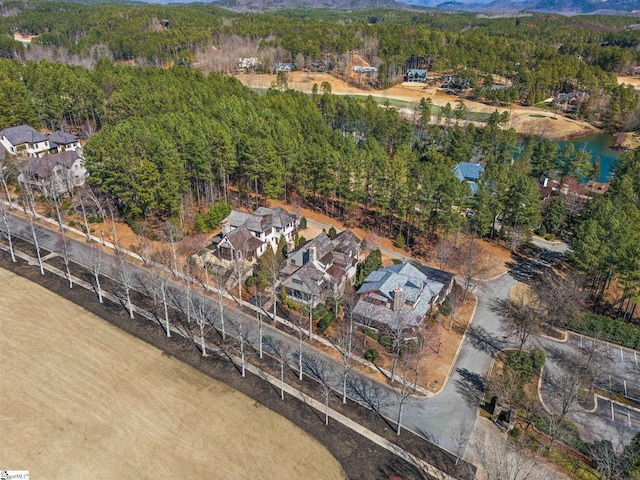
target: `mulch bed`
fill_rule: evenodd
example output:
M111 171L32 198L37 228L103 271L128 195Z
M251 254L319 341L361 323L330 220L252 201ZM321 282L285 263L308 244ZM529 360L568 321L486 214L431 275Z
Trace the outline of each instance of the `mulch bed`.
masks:
M211 377L228 385L290 420L322 443L342 465L349 479L385 479L394 476L406 479L417 479L428 478L414 467L393 454L333 420L325 427L323 414L288 396L282 402L279 390L249 373L243 379L239 373L237 367L221 356L212 355L205 358L191 341L177 335L167 338L164 331L158 325L143 318L130 319L123 305L105 300L104 304L99 303L95 294L80 287L70 289L66 280L47 272L42 277L37 266L30 266L20 260L13 264L8 253L3 252L0 256L0 266L34 282L64 297L123 330L135 336ZM417 456L458 478L474 478L475 467L461 460L456 467L453 456L420 437L405 431L399 436L395 435L394 426L370 410L350 401L345 406L335 398L331 403L332 407ZM306 379L301 386L291 371L287 373L287 381L310 394L317 393L317 385ZM89 281L86 271L82 272L77 265L72 270L75 275ZM272 361L273 365L259 365L277 376L277 365ZM28 244L20 244L20 250L31 253ZM64 268L57 259L50 262L60 269Z

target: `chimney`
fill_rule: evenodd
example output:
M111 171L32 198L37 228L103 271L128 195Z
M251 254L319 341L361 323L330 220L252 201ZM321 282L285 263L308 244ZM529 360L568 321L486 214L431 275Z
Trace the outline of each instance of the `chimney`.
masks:
M309 248L309 259L312 263L313 262L317 261L317 252L316 247L315 245L311 245Z
M225 236L227 234L231 231L231 227L228 219L226 218L222 220L221 224L222 228L222 232Z
M401 287L397 287L393 290L393 294L392 309L395 313L396 312L400 311L404 303L404 293Z

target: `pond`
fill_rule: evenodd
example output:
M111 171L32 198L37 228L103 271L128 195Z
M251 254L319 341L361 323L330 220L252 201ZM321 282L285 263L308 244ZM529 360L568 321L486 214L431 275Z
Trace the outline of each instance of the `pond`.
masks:
M587 151L592 155L592 163L598 155L601 160L601 175L597 180L601 182L605 182L610 178L613 165L616 159L620 156L621 152L610 147L615 143L613 137L608 134L597 134L587 137L567 141L559 142L560 147L570 143L574 145L576 149L583 149Z

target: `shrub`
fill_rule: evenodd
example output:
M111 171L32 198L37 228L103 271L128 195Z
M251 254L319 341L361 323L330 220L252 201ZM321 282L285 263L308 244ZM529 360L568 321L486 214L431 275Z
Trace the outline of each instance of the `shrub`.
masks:
M537 372L539 371L541 367L545 364L546 360L546 356L544 351L536 348L531 351L530 356L532 368Z
M249 288L253 287L255 283L255 278L252 276L250 276L246 278L245 282L245 286L248 288Z
M633 325L607 316L594 314L586 314L583 319L569 319L564 322L562 326L569 329L589 336L593 336L616 344L635 349L640 349L640 328Z
M549 241L551 241L555 239L555 234L551 233L547 234L544 238Z
M68 223L69 226L71 227L75 227L77 225L75 221L74 220L70 220Z
M386 335L381 335L380 337L379 335L378 341L382 346L387 347L391 346L392 345L392 341L390 336Z
M543 224L539 226L538 233L538 234L543 237L547 234L547 229L545 225Z
M299 224L299 229L301 229L302 230L307 228L307 220L305 217L301 217Z
M365 352L364 357L365 359L371 362L375 362L379 355L378 351L376 349L370 348L372 349L369 349Z
M326 331L333 321L335 317L334 316L331 312L327 312L320 320L318 323L318 327L322 332Z
M329 238L334 239L337 234L337 230L332 226L329 230L327 234L328 234Z
M406 247L406 241L404 237L401 233L398 233L398 234L395 239L395 243L398 248L403 249Z
M452 310L452 306L449 297L447 297L440 307L440 310L443 315L448 316L451 314Z
M532 363L532 356L523 351L516 351L510 353L505 364L505 368L513 373L524 383L530 382L533 378L535 372Z
M374 330L366 328L362 328L361 331L367 336L371 338L376 341L378 340L378 333Z

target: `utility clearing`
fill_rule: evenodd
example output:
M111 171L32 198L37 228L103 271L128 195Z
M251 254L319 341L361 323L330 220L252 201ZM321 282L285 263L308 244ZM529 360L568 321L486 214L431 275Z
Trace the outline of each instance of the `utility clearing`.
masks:
M119 478L143 479L168 478L290 478L345 479L342 468L325 447L287 420L233 389L208 377L93 315L65 299L13 273L0 269L0 462L3 469L29 470L32 478L73 480Z

